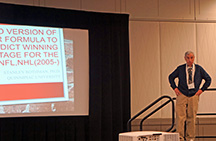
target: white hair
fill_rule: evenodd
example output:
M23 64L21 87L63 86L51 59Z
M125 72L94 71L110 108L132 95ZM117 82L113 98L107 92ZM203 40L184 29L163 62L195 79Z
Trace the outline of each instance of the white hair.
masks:
M195 54L191 51L187 51L186 53L185 51L185 57L190 54L192 53L193 55Z

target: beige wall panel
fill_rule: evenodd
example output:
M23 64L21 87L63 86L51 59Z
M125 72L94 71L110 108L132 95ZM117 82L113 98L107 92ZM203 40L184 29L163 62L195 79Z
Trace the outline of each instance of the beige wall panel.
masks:
M115 0L115 11L113 12L122 13L121 7L122 5L122 1L124 0Z
M199 135L202 136L215 136L215 132L216 126L215 122L211 122L213 123L208 123L204 124L206 123L201 123L199 126ZM215 138L209 139L211 138L207 139L202 139L199 141L215 141ZM212 120L210 118L208 119L204 119L207 120Z
M160 96L160 63L159 34L159 24L155 22L147 22L135 21L131 21L130 24L130 48L131 76L131 115L133 116L152 102L157 98ZM158 115L152 116L155 117L160 117L160 113L156 114Z
M216 107L215 103L216 99L216 94L215 92L205 91L200 97L199 102L198 113L216 113ZM211 115L210 117L212 117Z
M198 62L209 74L212 78L212 82L210 87L216 87L216 67L215 63L216 57L215 53L216 51L216 23L198 23L197 26L197 38Z
M120 0L81 0L82 2L82 9L85 10L91 11L104 12L112 12L112 13L116 12L120 12Z
M198 63L208 72L212 79L212 83L211 83L210 87L215 88L216 86L216 67L215 63L216 57L215 52L216 54L216 23L201 23L197 24L197 47L198 55L197 53L198 59ZM216 91L207 91L203 93L200 98L199 108L199 112L215 112L216 114L216 107L215 103L216 99Z
M45 6L45 1L47 0L37 0L40 7L41 6Z
M156 18L158 15L158 0L122 0L125 1L125 8L124 7L121 9L125 9L125 11L125 12L130 13L130 17L133 18L143 19L145 18L149 19L147 18Z
M75 9L79 10L81 7L81 0L62 0L64 1L58 0L45 0L42 2L41 3L42 6L51 7L59 8L68 9Z
M159 0L159 17L163 19L194 19L194 0Z
M126 11L126 1L128 0L120 0L120 5L121 13L129 13L127 12Z
M28 5L34 5L34 0L0 0L0 2L7 3L15 4Z
M189 50L193 51L196 55L195 27L195 23L165 23L165 22L160 24L161 47L161 79L162 91L162 95L169 95L172 97L176 97L175 93L174 92L170 86L168 79L169 74L177 68L177 66L185 63L184 57L184 53ZM162 116L163 118L167 118L171 117L171 104L170 106L166 105L168 106L162 110Z
M216 20L216 0L196 0L196 19L199 20Z
M44 2L44 0L34 0L34 6L41 6Z

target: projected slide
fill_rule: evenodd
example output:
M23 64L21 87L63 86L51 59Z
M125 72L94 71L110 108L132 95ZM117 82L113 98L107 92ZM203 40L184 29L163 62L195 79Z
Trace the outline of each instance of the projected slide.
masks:
M74 86L76 85L74 81L74 73L76 69L74 69L74 42L76 42L77 38L73 38L73 33L83 33L83 30L69 29L45 27L16 25L10 25L0 24L0 88L1 92L0 97L0 115L9 114L26 114L31 113L40 115L47 114L56 115L56 113L63 114L69 114L75 112L75 105ZM83 38L87 44L87 36ZM84 31L86 36L88 32ZM81 41L77 41L78 44Z

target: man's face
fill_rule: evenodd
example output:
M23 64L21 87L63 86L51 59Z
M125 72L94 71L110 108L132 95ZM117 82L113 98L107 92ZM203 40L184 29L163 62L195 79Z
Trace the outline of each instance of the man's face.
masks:
M185 60L188 66L191 67L192 67L192 65L194 62L195 56L191 53L189 54L186 56L185 55Z

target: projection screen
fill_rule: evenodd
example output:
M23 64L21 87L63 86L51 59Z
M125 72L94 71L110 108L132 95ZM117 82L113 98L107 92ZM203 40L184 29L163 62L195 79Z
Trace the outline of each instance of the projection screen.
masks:
M0 97L0 117L35 116L57 116L80 115L88 115L89 106L89 71L88 30L61 28L34 26L18 25L0 24L0 88L1 92Z

